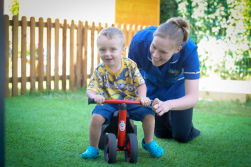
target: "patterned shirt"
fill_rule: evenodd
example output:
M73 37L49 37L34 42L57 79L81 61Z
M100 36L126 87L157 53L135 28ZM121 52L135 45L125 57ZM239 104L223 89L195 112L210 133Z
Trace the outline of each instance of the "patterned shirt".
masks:
M122 66L119 72L118 73L114 73L106 64L102 62L98 66L95 70L91 78L91 80L87 88L87 90L92 90L96 92L96 94L99 94L105 97L105 99L118 100L138 100L138 98L137 87L144 83L146 83L145 82L139 71L135 62L129 58L121 57L122 61Z

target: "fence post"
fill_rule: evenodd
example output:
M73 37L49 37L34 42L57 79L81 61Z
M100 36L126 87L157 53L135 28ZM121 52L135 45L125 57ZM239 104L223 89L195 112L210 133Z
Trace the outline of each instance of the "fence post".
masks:
M76 82L76 88L79 89L81 88L81 63L82 47L82 23L80 20L78 24L77 35L77 55L76 70L77 79Z
M74 20L71 21L70 34L70 90L74 90L75 83L75 79L74 64L74 33L75 27Z
M101 64L100 63L100 56L98 51L97 53L97 65ZM98 30L97 31L97 36L99 33L102 29L101 23L99 22Z
M18 96L18 17L19 16L15 15L13 17L12 35L12 96Z
M21 32L22 30L21 39L21 94L27 93L26 92L26 78L27 80L26 71L26 65L27 61L26 57L27 51L26 52L27 48L27 43L26 45L27 38L26 40L27 36L27 20L26 16L22 16L22 28Z
M96 23L92 22L91 33L91 76L93 74L95 66L94 68L94 36L95 28L95 24Z
M67 21L65 18L63 25L63 29L62 33L63 32L62 36L63 40L63 44L62 42L63 46L62 61L62 90L64 90L65 92L66 88L66 50L67 34Z
M55 62L54 77L54 90L58 91L59 89L58 90L59 74L58 75L59 67L58 63L59 51L59 19L55 19L55 60L54 58Z
M36 60L35 53L35 19L36 18L32 17L30 19L30 78L31 92L34 92L35 90L36 75L34 74L36 74L35 67L35 58Z
M83 80L82 85L85 86L86 86L87 82L87 77L88 79L87 72L87 53L88 37L88 23L86 20L85 24L83 38L83 43L84 49L83 60L84 58L83 63Z
M44 51L43 44L43 31L44 25L43 18L40 17L39 20L39 39L38 56L38 70L39 68L38 73L38 90L41 92L43 92L43 88L44 72L44 68L43 49Z
M127 38L127 28L126 24L121 24L121 27L120 28L123 33L125 37L125 45L126 49L124 55L122 56L127 57L127 52L128 54L127 49L128 49L127 44L128 39Z
M4 17L5 21L4 19L5 25L5 34L4 32L5 36L5 97L9 97L10 93L9 86L9 17L10 16L6 15Z
M128 31L127 40L127 49L126 47L127 52L127 56L128 58L129 48L132 37L132 27L129 23L128 27Z
M47 81L46 86L47 90L51 89L51 18L47 18L47 59L46 74L47 78L46 76L46 83Z
M132 28L133 29L132 32L133 30L132 36L134 36L137 32L137 25L134 24Z

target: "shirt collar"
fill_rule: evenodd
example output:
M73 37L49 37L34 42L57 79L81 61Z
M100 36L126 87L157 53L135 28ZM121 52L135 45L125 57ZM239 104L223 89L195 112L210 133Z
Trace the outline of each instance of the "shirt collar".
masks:
M174 64L175 63L179 60L180 52L179 52L175 54L174 54L171 59L170 62L170 64Z

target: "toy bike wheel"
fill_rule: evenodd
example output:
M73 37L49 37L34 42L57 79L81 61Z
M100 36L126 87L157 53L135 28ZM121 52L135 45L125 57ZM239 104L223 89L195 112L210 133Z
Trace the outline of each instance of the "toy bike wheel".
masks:
M126 152L125 150L125 160L130 162L131 163L137 162L138 154L138 145L137 136L133 133L129 133L128 135L127 133L125 144L126 147L128 148Z
M134 125L134 133L137 137L137 125Z
M102 125L101 134L98 146L99 148L99 149L103 150L105 145L105 137L106 133L105 135L104 130L107 126L108 125Z
M116 162L117 148L117 143L115 134L111 133L110 133L108 134L107 134L105 138L105 142L104 153L105 161L109 163L114 163Z

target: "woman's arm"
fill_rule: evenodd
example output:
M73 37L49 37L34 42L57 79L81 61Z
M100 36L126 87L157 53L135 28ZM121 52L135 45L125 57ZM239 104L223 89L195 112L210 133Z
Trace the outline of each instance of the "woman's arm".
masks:
M149 98L147 97L146 96L146 92L147 88L145 83L143 84L142 84L139 86L137 88L139 99L140 102L141 100L141 104L144 106L147 106L151 104L151 102Z
M170 110L184 110L196 106L198 100L199 94L199 79L193 80L187 80L186 78L185 83L185 96L178 99L176 99L165 101L163 102L157 99L155 99L152 106L156 113L161 116L162 115Z

